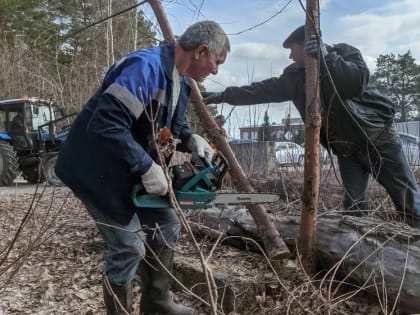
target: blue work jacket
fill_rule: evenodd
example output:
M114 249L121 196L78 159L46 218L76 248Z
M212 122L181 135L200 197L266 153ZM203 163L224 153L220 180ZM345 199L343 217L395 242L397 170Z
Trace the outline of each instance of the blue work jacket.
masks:
M109 69L100 88L88 101L72 126L66 141L61 147L55 170L58 177L74 191L75 195L93 205L105 214L123 224L128 224L135 211L135 207L130 197L132 187L141 180L141 176L149 169L157 155L150 144L153 137L152 124L148 117L155 117L154 127L156 131L165 126L169 127L174 137L182 140L177 150L187 151L185 144L192 134L186 123L185 111L189 101L190 89L186 76L181 79L179 100L172 116L172 86L173 88L172 75L174 67L174 44L132 52Z

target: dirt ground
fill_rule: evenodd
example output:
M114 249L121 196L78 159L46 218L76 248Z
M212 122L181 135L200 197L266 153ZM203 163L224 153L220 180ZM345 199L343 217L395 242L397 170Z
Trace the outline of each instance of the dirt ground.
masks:
M88 216L80 202L65 187L43 193L33 194L27 192L2 194L0 200L0 214L2 221L0 228L0 314L104 314L101 281L102 261L105 251L103 243L95 228L93 220ZM240 251L220 244L215 250L211 241L201 240L201 250L211 256L208 263L212 270L234 274L255 284L258 289L253 297L246 301L248 308L240 314L362 314L371 315L384 313L378 305L362 296L350 299L328 299L328 292L317 290L312 281L306 277L294 259L284 262L282 274L275 275L262 255L254 253ZM198 256L188 237L184 233L178 243L176 256L180 259ZM210 314L209 308L189 294L176 292L176 300L198 308L201 314ZM285 213L299 211L299 194L293 190L288 193L288 200L283 205L281 211ZM340 199L338 191L337 196L329 194L331 199L321 199L321 211ZM139 297L139 289L136 285L135 294ZM138 297L135 306L138 314Z

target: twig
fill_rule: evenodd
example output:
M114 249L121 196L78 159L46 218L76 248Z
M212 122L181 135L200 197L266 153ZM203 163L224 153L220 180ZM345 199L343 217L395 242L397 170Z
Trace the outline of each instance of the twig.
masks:
M162 155L155 141L152 142L159 158L160 164L163 168L166 179L168 183L168 194L171 206L174 210L180 219L181 223L183 227L187 232L191 238L199 254L200 260L208 289L209 299L210 301L208 306L210 306L213 315L217 315L219 313L217 309L217 288L215 284L214 279L211 272L207 266L206 260L204 256L188 222L177 201L174 193L168 168ZM149 113L146 112L147 117L151 123L152 127L152 131L155 139L157 134L154 128L155 117L153 115L153 109ZM158 257L154 252L153 254L157 259ZM151 249L146 242L146 246L151 250ZM162 267L166 269L160 261ZM166 271L170 273L167 269ZM203 300L200 298L201 302ZM150 108L153 106L149 106Z

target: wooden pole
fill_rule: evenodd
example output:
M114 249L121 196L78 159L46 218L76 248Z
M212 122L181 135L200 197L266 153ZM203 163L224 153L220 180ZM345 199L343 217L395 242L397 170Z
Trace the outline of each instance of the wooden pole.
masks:
M303 185L301 222L298 243L298 248L301 255L304 269L309 273L313 272L316 266L315 261L316 221L319 191L320 164L319 164L321 119L319 85L319 62L317 58L312 56L305 56L306 94L305 140L304 186ZM319 32L319 13L318 0L307 0L307 16L305 28L305 32L306 40Z
M230 166L229 172L233 181L234 185L239 192L254 192L254 190L238 162L223 133L217 125L211 114L202 100L202 96L197 84L193 79L190 79L190 85L192 89L191 98L197 115L218 149L226 156ZM288 258L291 254L280 235L274 224L270 219L265 209L262 205L248 205L247 207L250 213L253 218L259 232L259 235L263 241L267 254L272 260ZM166 40L174 40L174 35L160 1L158 0L148 0L157 18L159 24Z

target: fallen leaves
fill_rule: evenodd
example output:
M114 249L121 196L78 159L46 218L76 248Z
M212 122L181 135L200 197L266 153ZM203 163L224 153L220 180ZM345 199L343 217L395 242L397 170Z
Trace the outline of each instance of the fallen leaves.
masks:
M4 260L0 267L0 315L51 314L105 314L102 298L101 277L105 247L93 221L78 200L69 193L68 189L63 188L51 192L35 195L28 194L0 196L0 213L2 220L0 227L0 260ZM213 252L208 262L212 270L233 273L256 284L262 284L262 291L254 295L254 301L247 301L251 306L249 312L242 315L272 314L305 314L310 310L315 314L368 314L377 314L378 308L353 301L348 301L331 310L319 297L300 271L295 261L289 260L284 267L284 273L279 275L283 285L279 285L274 274L260 254L240 251L220 244L215 251L211 251L212 245L211 241L203 240L202 250L208 254ZM186 261L196 254L184 234L177 246L177 255ZM178 292L175 297L184 304L197 303L192 297ZM12 250L7 254L8 249L25 215L26 222L14 244ZM137 284L135 290L135 308L138 314L139 289ZM199 314L207 314L204 310Z

